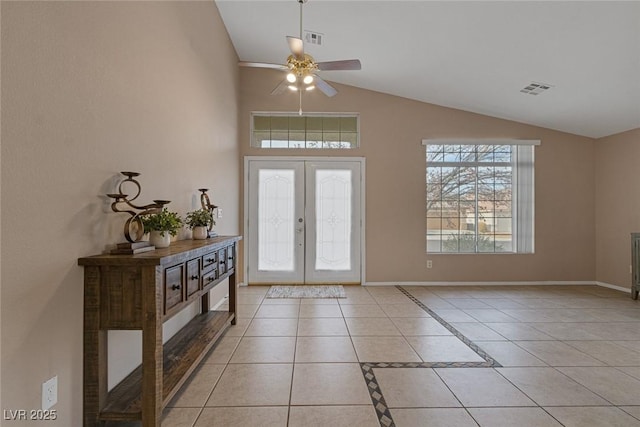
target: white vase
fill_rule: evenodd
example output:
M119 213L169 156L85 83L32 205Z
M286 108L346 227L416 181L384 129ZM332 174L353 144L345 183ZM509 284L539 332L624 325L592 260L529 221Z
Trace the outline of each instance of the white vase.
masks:
M207 227L203 226L197 226L193 228L192 232L193 231L192 235L194 240L202 240L207 238L208 236L208 231Z
M171 237L170 233L165 231L163 236L160 231L151 231L149 241L151 244L157 248L165 248L169 246L171 241Z

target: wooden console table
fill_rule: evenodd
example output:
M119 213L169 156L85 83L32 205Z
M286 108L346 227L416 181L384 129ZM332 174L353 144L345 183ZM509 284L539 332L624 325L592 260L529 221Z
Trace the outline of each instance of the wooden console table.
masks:
M141 420L143 427L160 427L162 410L183 384L229 324L234 324L237 304L235 270L237 258L237 246L240 236L221 236L204 240L185 240L172 243L168 248L132 255L102 255L80 258L77 263L84 267L84 298L83 423L85 427L102 425L102 421L124 421ZM107 330L142 330L142 364L111 390L107 389ZM163 322L198 300L202 301L200 313L163 345L162 339ZM225 278L229 279L229 311L209 311L209 291Z

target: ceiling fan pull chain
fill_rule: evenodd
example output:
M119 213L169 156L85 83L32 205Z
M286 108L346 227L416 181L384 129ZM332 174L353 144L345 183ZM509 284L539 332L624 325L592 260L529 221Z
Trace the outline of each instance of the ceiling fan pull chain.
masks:
M299 93L299 116L302 116L303 113L302 108L302 90L300 90Z

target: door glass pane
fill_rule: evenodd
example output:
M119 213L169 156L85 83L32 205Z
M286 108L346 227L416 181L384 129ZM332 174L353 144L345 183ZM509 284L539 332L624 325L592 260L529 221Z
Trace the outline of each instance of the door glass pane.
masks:
M294 204L294 195L295 185L293 169L260 169L258 177L259 182L258 203L258 269L264 271L294 271L294 235L295 231Z
M351 265L352 195L352 170L334 170L326 169L316 171L316 236L316 249L315 270L351 270Z

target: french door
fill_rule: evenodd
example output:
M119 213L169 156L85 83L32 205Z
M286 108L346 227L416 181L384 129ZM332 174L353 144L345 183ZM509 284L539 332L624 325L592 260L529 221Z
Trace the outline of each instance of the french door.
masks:
M315 283L361 283L361 161L311 160L252 160L248 161L248 225L245 234L248 241L248 260L247 265L248 283L275 283L292 284Z

